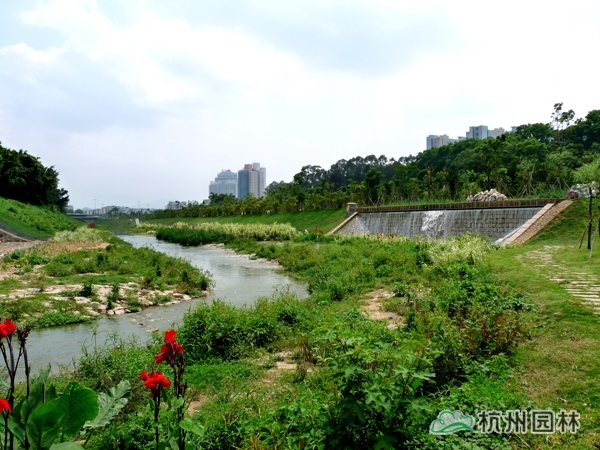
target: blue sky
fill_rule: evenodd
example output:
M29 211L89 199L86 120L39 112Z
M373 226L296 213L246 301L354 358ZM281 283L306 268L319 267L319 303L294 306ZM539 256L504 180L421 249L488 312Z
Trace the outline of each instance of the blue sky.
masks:
M169 200L202 200L208 196L208 183L222 169L238 170L245 163L258 161L267 168L268 181L289 180L305 164L327 167L339 159L372 154L398 157L423 151L427 134L464 135L470 124L504 128L530 122L548 122L553 103L562 102L580 116L600 107L600 92L597 88L600 4L596 1L409 1L217 1L65 0L43 1L0 2L0 141L9 148L26 149L58 169L76 207L106 204L163 206Z

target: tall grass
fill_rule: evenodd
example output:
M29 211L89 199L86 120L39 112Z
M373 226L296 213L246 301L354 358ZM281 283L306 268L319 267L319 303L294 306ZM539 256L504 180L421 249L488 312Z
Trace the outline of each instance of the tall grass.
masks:
M80 227L73 231L66 230L57 232L51 240L58 242L98 242L102 241L100 234L94 229L84 227Z
M197 245L215 242L230 242L237 239L251 239L259 241L265 241L276 240L278 241L289 240L298 234L297 230L289 224L254 224L246 225L230 223L207 223L207 222L192 224L182 222L178 222L171 226L167 227L163 225L151 224L141 224L136 227L136 231L144 233L156 233L158 238L187 245Z

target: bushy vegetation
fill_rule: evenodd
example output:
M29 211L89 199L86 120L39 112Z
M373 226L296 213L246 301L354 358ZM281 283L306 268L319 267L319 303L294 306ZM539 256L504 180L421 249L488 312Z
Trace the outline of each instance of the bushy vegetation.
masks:
M169 227L155 224L141 224L135 229L140 232L155 232L158 239L164 240L177 243L184 245L199 245L211 243L228 243L238 239L251 239L259 241L277 240L279 241L291 239L299 233L290 224L259 224L247 225L227 223L227 224L205 222L190 224L183 222L179 222Z
M83 225L63 214L54 211L50 208L34 206L5 198L0 198L0 226L7 226L9 230L27 236L44 239L54 235L56 232L65 230L72 231Z
M524 295L514 289L485 263L483 255L494 248L476 237L464 236L446 244L403 238L373 237L349 238L310 233L278 246L242 238L230 244L239 250L279 260L282 265L308 281L311 296L301 301L286 293L263 299L250 308L239 309L218 300L210 305L201 304L187 314L177 334L187 362L186 377L191 389L199 388L207 395L193 420L204 427L204 433L193 438L198 448L357 448L452 448L456 437L435 437L428 434L428 426L444 404L473 415L478 407L505 409L525 407L522 396L505 386L510 367L506 360L529 333L528 313L532 308ZM96 389L101 368L107 367L102 382L135 376L135 371L122 370L149 356L157 348L132 350L132 360L120 364L127 353L119 344L85 357L79 375ZM136 381L132 380L134 395L127 419L108 428L131 448L144 448L152 442L152 435L141 430L152 425L151 411L135 401ZM379 287L395 285L396 296L389 299L388 309L397 312L406 324L397 328L370 319L360 311L360 295ZM460 435L460 442L473 448L502 448L512 438L499 436ZM277 371L277 363L285 352L295 361L296 369L283 373ZM463 244L469 250L457 251ZM98 442L91 448L102 448Z
M57 242L101 242L102 238L99 232L91 228L84 227L80 227L72 231L68 230L57 232L52 239Z

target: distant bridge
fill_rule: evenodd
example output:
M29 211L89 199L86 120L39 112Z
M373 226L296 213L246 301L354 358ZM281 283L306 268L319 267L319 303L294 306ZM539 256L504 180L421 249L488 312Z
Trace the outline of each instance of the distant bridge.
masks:
M95 222L101 216L97 215L85 214L67 213L67 217L68 216L74 219L82 221L89 224Z

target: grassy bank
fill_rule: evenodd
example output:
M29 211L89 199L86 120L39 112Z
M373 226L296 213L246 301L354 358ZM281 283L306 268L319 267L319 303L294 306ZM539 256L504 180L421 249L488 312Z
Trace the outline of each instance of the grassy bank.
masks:
M137 311L144 307L171 302L177 297L184 300L200 295L211 285L208 276L184 260L171 257L147 248L136 249L129 244L105 232L99 232L83 227L79 232L58 232L52 240L37 247L25 251L19 250L6 256L0 272L0 317L10 317L21 325L29 325L35 327L62 325L92 320L102 314L118 314Z
M325 233L331 230L345 219L345 209L332 210L307 211L295 213L285 213L254 215L248 215L226 216L199 218L177 218L142 220L148 223L170 225L179 222L191 224L202 223L216 223L249 225L256 224L290 224L299 231L303 232L305 229L311 231L317 228L324 231ZM118 234L118 232L126 232L131 226L128 219L106 219L97 222L102 226L105 227Z
M74 220L63 214L44 208L21 203L17 201L8 199L0 198L0 227L4 227L10 232L26 237L36 239L46 239L54 235L57 231L68 230L73 230L78 227L84 225L80 222Z
M529 401L541 408L576 410L581 414L582 428L576 436L553 436L538 443L539 448L563 448L592 449L598 447L600 440L600 388L596 380L600 372L600 322L598 312L586 300L573 294L572 288L582 292L587 290L594 296L593 286L600 286L600 240L596 239L594 253L590 260L585 241L581 249L573 249L587 223L588 213L588 200L580 199L524 246L507 249L497 253L490 261L495 270L502 270L513 285L527 291L532 302L537 309L530 338L520 347L515 356L520 369L515 379L519 389L526 394ZM597 221L599 200L594 200L593 210Z

